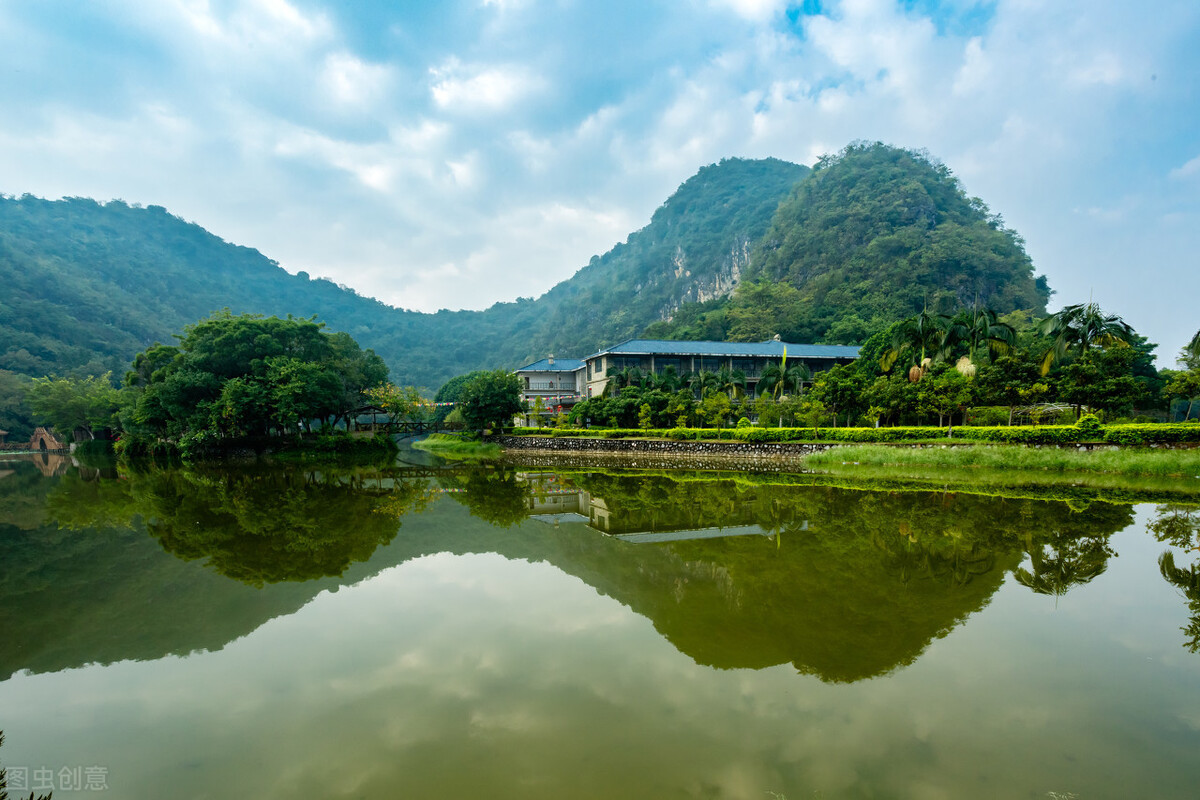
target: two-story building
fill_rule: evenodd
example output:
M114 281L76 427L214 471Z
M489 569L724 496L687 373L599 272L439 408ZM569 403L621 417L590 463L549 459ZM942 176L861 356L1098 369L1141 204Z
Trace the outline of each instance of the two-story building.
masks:
M717 372L723 368L742 371L746 376L746 393L753 396L764 368L770 363L779 364L786 354L787 363L804 363L814 375L835 365L852 363L858 356L860 348L856 346L795 344L774 340L758 343L652 340L632 339L602 350L585 358L582 383L584 397L598 397L613 376L628 368L636 368L644 374L661 374L669 368L679 375L704 371Z
M585 366L581 359L557 359L552 356L514 370L522 383L522 399L528 404L530 411L525 420L525 424L533 424L533 412L539 399L546 414L554 415L561 411L568 411L583 398L583 378Z

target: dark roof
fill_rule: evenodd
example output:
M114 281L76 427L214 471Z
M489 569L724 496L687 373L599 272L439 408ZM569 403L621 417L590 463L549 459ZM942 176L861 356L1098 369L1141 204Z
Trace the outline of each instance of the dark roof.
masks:
M587 358L610 354L734 356L783 357L785 346L788 358L857 358L860 350L858 346L797 344L770 340L758 343L736 342L649 340L631 339L598 352Z
M585 364L584 360L576 359L556 358L552 365L549 359L544 359L519 368L514 371L519 372L526 371L549 372L572 372L584 368Z

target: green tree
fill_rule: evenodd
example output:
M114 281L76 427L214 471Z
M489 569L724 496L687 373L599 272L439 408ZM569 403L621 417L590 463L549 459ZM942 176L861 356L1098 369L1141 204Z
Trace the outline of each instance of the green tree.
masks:
M914 382L920 379L929 365L947 355L950 317L934 313L924 308L919 314L904 320L892 329L891 347L883 355L880 364L885 372L889 372L898 360L909 367L909 379Z
M36 420L47 423L62 435L72 435L78 430L88 438L94 438L93 429L114 426L120 402L119 394L111 382L111 372L100 376L89 376L83 379L67 378L35 378L27 390L27 401Z
M789 393L798 394L805 382L811 379L811 372L805 363L794 360L787 362L786 353L779 363L770 362L763 368L758 385L759 394L768 392L777 399Z
M1040 326L1040 332L1052 338L1052 347L1045 355L1042 365L1042 374L1046 375L1053 364L1064 359L1070 354L1082 355L1097 347L1106 349L1119 343L1129 344L1136 334L1130 325L1118 316L1104 314L1097 303L1090 303L1067 306L1044 320Z
M432 411L434 404L422 397L417 387L403 386L388 383L369 390L366 394L367 399L387 412L392 422L408 421L413 422L425 421Z
M718 391L713 391L700 402L700 414L708 423L718 428L722 428L729 417L732 410L732 405L728 396Z
M1013 327L999 320L995 312L990 309L977 307L969 311L964 311L955 316L949 325L953 332L951 337L967 345L967 356L973 360L980 349L986 347L990 362L994 363L997 358L1011 354L1016 347L1017 335Z
M26 439L32 435L35 425L32 409L28 405L26 395L31 382L29 378L6 370L0 370L0 430L6 430L10 441Z
M834 427L837 427L837 415L844 412L847 416L847 425L867 407L863 402L863 393L866 387L867 378L852 364L835 366L817 375L809 394L813 399L821 401L833 415Z
M1077 419L1081 416L1083 406L1114 413L1127 411L1146 397L1145 385L1130 375L1132 361L1137 357L1135 351L1129 346L1122 345L1103 350L1088 350L1079 358L1061 369L1056 377L1060 399L1074 405Z
M521 399L521 385L518 376L506 370L496 370L478 374L463 386L459 403L465 423L470 429L481 431L490 427L498 431L511 423L513 417L526 411L525 405Z
M1200 370L1200 331L1197 331L1181 353L1181 358L1191 370Z
M947 416L952 426L954 413L962 413L973 403L975 395L974 381L952 368L944 368L937 371L930 379L921 382L919 390L919 401L923 410L938 414L940 427Z

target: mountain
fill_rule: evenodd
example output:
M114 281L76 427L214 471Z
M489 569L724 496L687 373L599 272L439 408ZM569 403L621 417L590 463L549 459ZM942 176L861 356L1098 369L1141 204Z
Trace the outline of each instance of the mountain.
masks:
M789 341L853 344L924 307L946 313L978 303L1003 314L1020 308L1043 313L1050 293L1044 277L1036 277L1022 239L978 198L968 197L949 169L924 154L875 143L855 143L833 156L824 157L779 206L769 229L752 254L737 290L730 299L684 310L671 321L653 325L646 335L662 338L709 338L757 342L776 334Z
M855 343L924 307L947 312L979 302L1002 314L1020 308L1043 313L1049 292L1044 278L1036 278L1021 239L977 198L968 197L951 171L924 154L878 144L855 144L809 168L774 159L728 159L701 169L658 208L647 225L539 298L499 303L484 311L441 311L431 314L400 310L327 280L289 274L257 250L233 245L163 209L76 198L48 201L31 196L0 200L0 374L122 374L135 353L219 309L273 315L317 316L332 329L345 331L386 359L394 381L434 389L453 376L475 369L519 366L548 355L580 356L635 337L761 341L775 335L796 342Z
M78 198L50 201L29 196L0 198L0 321L0 369L28 375L123 373L134 355L155 341L169 342L183 327L227 306L236 313L316 315L334 330L343 330L380 354L391 367L393 380L434 389L454 375L482 367L515 367L550 354L582 354L638 334L648 323L668 317L682 303L726 295L737 282L752 247L766 231L777 205L808 168L773 159L759 160L729 159L699 170L657 210L649 224L537 300L498 303L485 311L443 311L427 314L396 309L327 280L289 274L257 250L233 245L157 206L143 207Z

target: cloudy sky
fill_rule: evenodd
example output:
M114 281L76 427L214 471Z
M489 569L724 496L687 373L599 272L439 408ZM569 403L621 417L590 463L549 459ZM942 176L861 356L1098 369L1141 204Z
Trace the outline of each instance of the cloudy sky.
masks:
M775 157L807 163L858 138L929 150L1024 237L1036 267L1048 276L1058 305L1095 299L1174 354L1200 324L1200 2L1177 0L1135 6L1113 0L803 0L605 0L469 0L434 4L409 0L0 0L0 191L159 204L231 241L257 248L293 272L305 270L409 309L474 308L541 293L638 228L675 187L700 167L726 156Z

